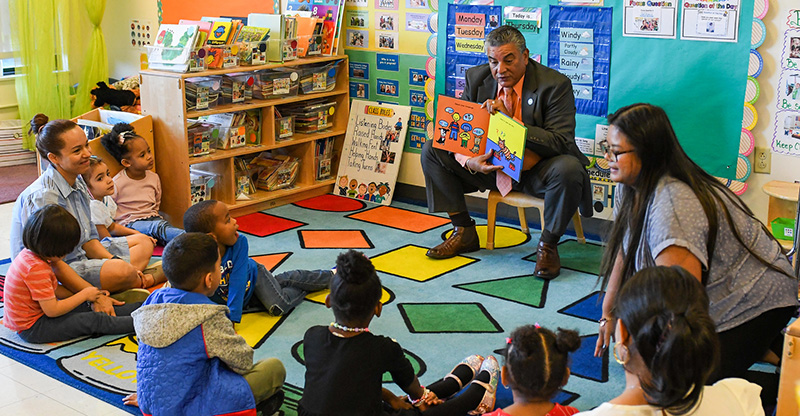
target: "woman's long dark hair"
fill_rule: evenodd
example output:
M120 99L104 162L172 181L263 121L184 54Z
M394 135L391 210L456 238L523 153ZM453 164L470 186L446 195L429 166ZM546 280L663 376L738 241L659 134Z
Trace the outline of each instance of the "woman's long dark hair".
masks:
M719 343L715 325L709 314L709 299L704 289L694 276L679 266L667 267L659 266L644 269L635 274L627 285L621 289L612 314L623 322L630 338L616 342L625 342L630 352L642 357L642 364L635 360L626 366L626 370L637 375L648 403L675 415L683 415L691 412L701 398L704 385L719 360ZM640 365L645 365L647 372L641 370Z
M614 221L603 257L600 270L602 289L606 288L618 253L624 253L621 276L623 285L634 273L636 254L645 231L645 216L659 180L666 175L688 184L697 197L709 224L707 245L708 267L703 271L702 282L706 285L719 229L719 210L721 210L737 241L764 265L788 276L786 272L758 255L745 243L725 203L726 199L734 207L755 220L754 214L737 195L691 160L681 147L668 117L662 108L650 104L638 103L621 108L608 117L609 124L624 134L641 161L641 171L633 186L617 185L622 187L622 198L617 208L617 216ZM773 235L761 224L767 235L774 240ZM623 248L626 232L629 236L628 243Z

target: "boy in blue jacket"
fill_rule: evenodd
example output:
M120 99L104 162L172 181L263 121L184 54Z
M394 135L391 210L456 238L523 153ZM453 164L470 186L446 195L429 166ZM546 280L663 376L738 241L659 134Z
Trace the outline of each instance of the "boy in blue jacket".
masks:
M227 307L213 303L207 297L216 290L220 280L220 259L216 241L210 236L200 233L186 233L172 240L164 249L162 267L172 287L155 291L140 309L132 314L139 345L137 361L137 396L139 408L146 415L256 415L257 410L270 415L280 406L280 401L266 400L277 393L285 380L285 369L279 360L271 358L253 364L253 351L241 336L237 335L227 317Z
M314 271L296 270L274 275L262 265L249 257L249 246L245 236L239 235L237 221L231 217L226 204L213 200L206 200L191 206L186 212L183 219L184 229L188 232L199 232L209 234L217 241L221 258L221 280L211 299L219 304L226 304L230 310L229 318L236 323L240 323L243 310L255 296L271 315L279 316L287 313L301 302L308 293L329 288L330 280L333 274L331 270L318 270Z

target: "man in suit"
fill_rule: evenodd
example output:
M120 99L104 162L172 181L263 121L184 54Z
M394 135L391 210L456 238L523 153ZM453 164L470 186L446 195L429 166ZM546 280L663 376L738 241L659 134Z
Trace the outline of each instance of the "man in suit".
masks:
M489 63L470 68L466 73L466 85L461 99L480 103L490 113L500 111L525 124L527 128L527 140L520 181L514 182L491 163L491 152L471 158L432 147L431 140L423 145L421 162L426 182L428 207L431 212L447 212L454 227L450 238L427 252L428 257L441 259L480 249L474 222L468 213L464 194L479 190L496 189L504 195L511 190L520 191L545 199L545 225L537 249L537 259L534 274L540 278L551 279L559 276L560 266L557 244L578 206L584 216L592 216L590 185L586 168L589 162L574 142L576 110L571 82L565 76L530 59L524 38L518 30L509 26L502 26L489 33L486 39L486 49Z

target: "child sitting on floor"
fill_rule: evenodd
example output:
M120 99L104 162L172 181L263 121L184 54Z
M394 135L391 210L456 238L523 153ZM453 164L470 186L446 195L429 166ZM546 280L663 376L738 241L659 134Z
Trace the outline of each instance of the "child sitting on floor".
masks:
M125 123L118 123L113 127L112 131L101 137L101 144L124 168L113 179L115 183L115 191L113 198L118 208L115 220L121 225L140 232L156 239L160 245L164 245L180 234L185 233L182 229L174 227L159 214L161 199L161 184L158 175L151 170L154 165L154 160L149 146L145 139L135 133L133 127Z
M558 390L567 383L570 373L568 366L569 360L568 354L577 350L580 345L580 338L577 332L558 328L557 333L537 325L522 326L513 331L507 343L505 351L505 362L501 371L501 382L512 390L514 402L511 406L486 414L485 416L569 416L579 412L577 408L550 402Z
M107 165L102 159L96 156L91 156L89 160L90 167L88 171L81 175L83 178L91 197L90 206L92 221L96 226L100 239L113 236L145 235L137 231L118 224L114 220L117 214L117 205L111 196L115 193L115 185ZM146 236L155 246L156 240L152 237Z
M137 396L125 398L130 403L138 403L142 413L149 415L192 415L255 414L255 410L271 416L279 407L281 402L282 394L277 394L285 378L285 369L279 360L272 358L253 363L253 350L241 336L237 335L226 316L227 308L213 303L208 298L216 289L220 281L220 258L216 241L208 235L199 233L186 233L175 238L166 247L163 254L163 268L172 287L156 290L133 316L138 341L137 370Z
M329 270L296 270L278 274L273 276L266 268L248 256L249 247L245 236L239 235L237 221L231 217L226 204L214 200L206 200L198 203L189 208L184 215L184 227L187 232L200 232L209 234L217 241L222 259L222 275L219 287L210 299L218 303L226 304L230 310L230 319L236 323L240 323L243 310L255 296L271 315L278 316L285 314L298 305L309 292L328 289L333 272Z
M308 329L304 335L303 348L306 368L304 392L298 408L298 416L339 415L382 415L382 400L392 408L385 409L389 414L441 416L450 415L464 416L471 409L476 415L493 409L499 368L495 357L470 356L458 365L443 379L432 384L427 388L422 387L400 345L389 337L374 335L367 328L374 316L380 316L382 309L381 299L382 287L373 265L362 253L350 250L337 257L337 271L331 282L331 292L324 303L333 310L335 321L328 326L315 326ZM381 388L382 377L385 372L391 373L393 381L409 395L415 405L402 401L387 390ZM454 394L466 386L463 393L452 399L443 402L439 400Z
M74 294L59 284L51 265L70 253L80 241L81 230L77 220L65 208L51 203L34 212L27 221L23 229L22 239L25 248L14 259L7 273L4 290L4 311L3 322L6 327L18 333L23 340L33 343L43 343L58 342L89 335L124 334L133 332L133 323L130 314L142 303L133 303L115 307L116 317L105 313L92 311L90 304L98 300L102 291L93 286L86 287Z

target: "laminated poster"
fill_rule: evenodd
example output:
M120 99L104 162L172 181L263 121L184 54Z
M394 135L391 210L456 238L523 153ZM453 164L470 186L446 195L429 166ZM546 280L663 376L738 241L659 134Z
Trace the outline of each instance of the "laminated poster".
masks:
M386 205L390 204L393 196L404 146L412 107L359 100L353 100L338 172L334 194Z
M445 83L445 95L460 98L463 93L466 70L474 66L483 64L488 62L485 50L485 38L488 33L503 24L503 7L471 4L448 4L445 61L446 74ZM536 13L532 10L527 13Z
M780 62L781 70L780 80L778 85L777 104L778 110L776 114L774 134L771 146L774 152L794 156L800 156L800 30L794 29L789 29L784 34L782 58Z
M677 8L676 3L669 1L655 2L649 1L629 0L624 3L624 19L623 36L634 37L663 38L676 39L677 14Z
M685 40L724 42L738 42L738 37L740 0L688 0L682 4L682 27L681 38Z

